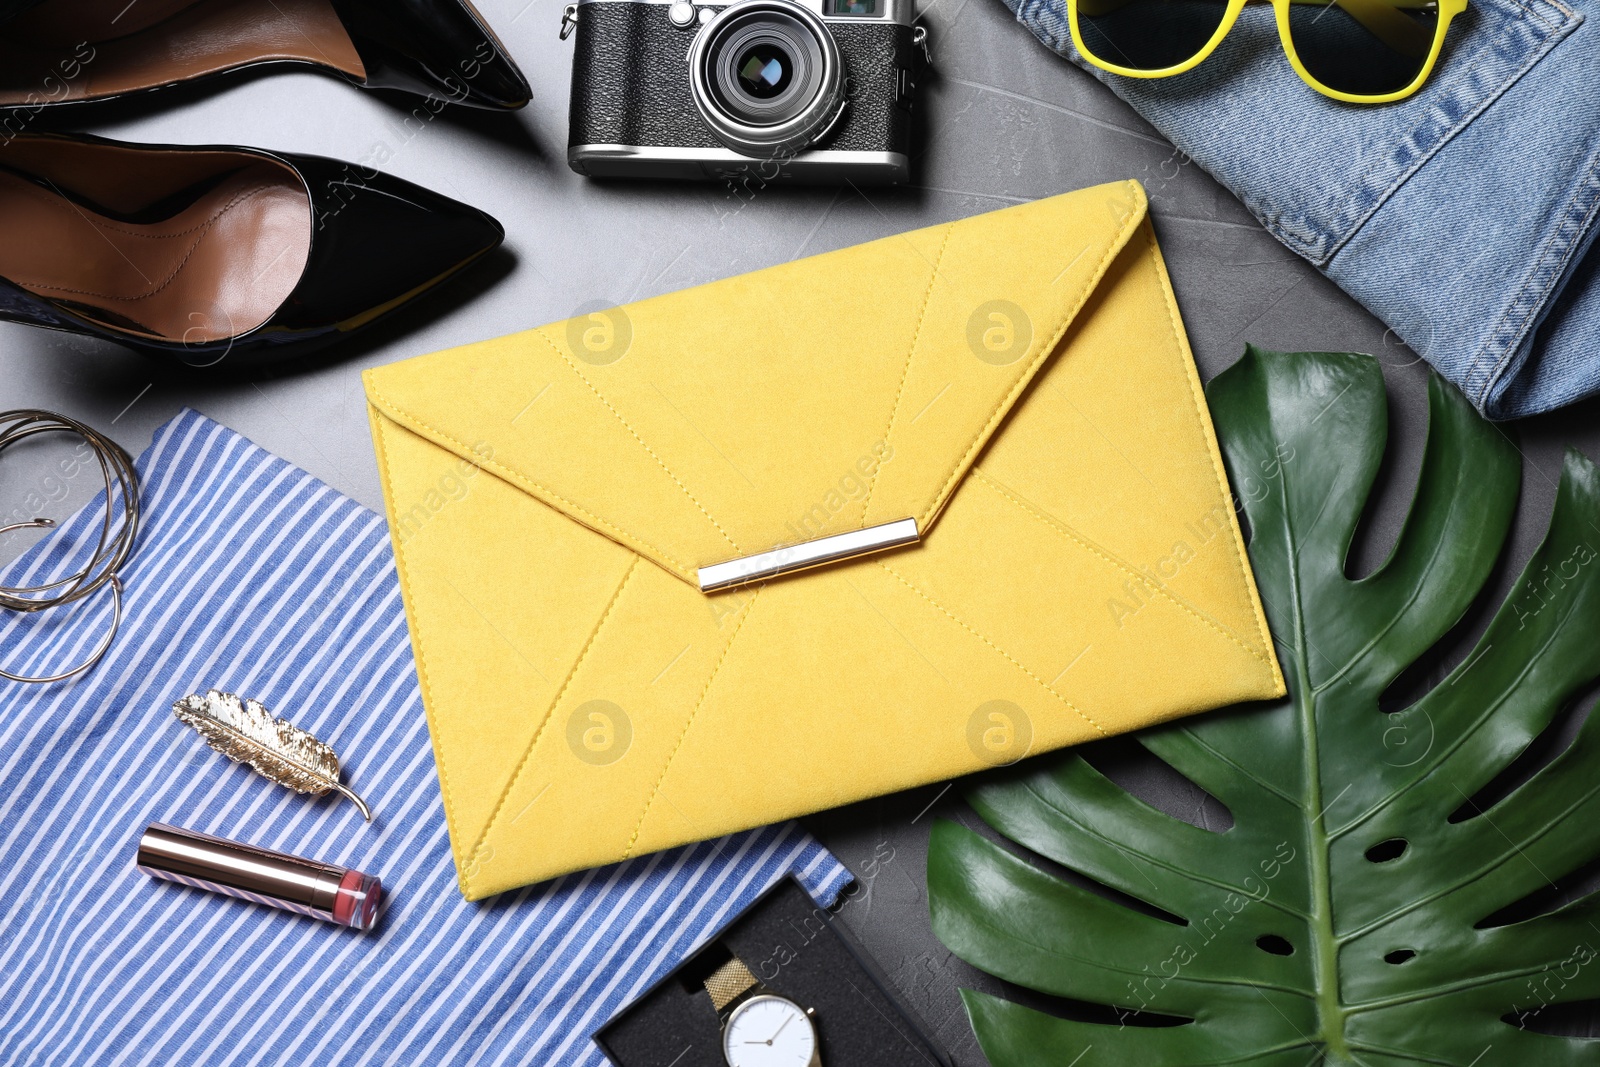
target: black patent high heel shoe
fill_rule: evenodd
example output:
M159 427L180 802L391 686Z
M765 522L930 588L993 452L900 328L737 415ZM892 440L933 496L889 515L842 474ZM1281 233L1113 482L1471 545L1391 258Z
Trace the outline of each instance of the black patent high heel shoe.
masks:
M311 347L345 338L438 285L501 243L504 229L486 213L377 171L318 157L223 146L191 147L132 145L79 135L23 134L0 142L0 318L119 342L196 366L250 367L299 358Z
M321 68L363 87L389 88L479 108L516 109L526 105L532 92L524 76L469 0L139 0L0 0L0 111L32 110L119 97L262 65L295 64Z

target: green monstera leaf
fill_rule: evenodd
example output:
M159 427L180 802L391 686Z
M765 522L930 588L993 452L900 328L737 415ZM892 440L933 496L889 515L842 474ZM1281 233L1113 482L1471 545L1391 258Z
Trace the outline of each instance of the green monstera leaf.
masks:
M935 826L927 872L934 931L961 958L998 977L1039 992L1113 1008L1124 1023L1080 1021L969 990L962 994L978 1040L994 1067L1413 1065L1539 1067L1600 1064L1600 1041L1548 1035L1517 1025L1547 1006L1600 997L1600 893L1552 910L1528 902L1600 855L1600 716L1591 717L1568 748L1515 789L1502 774L1600 675L1600 472L1578 453L1568 454L1548 535L1477 645L1448 677L1400 713L1380 711L1379 696L1453 627L1487 581L1511 526L1521 471L1516 448L1445 383L1432 381L1428 438L1413 502L1393 553L1371 576L1350 580L1345 562L1386 443L1385 391L1377 362L1361 355L1250 352L1208 389L1216 426L1251 528L1250 554L1289 685L1286 699L1178 721L1135 735L1138 743L1227 806L1234 825L1217 833L1161 813L1112 782L1075 752L1031 762L968 789L968 802L1015 850L948 820ZM1117 892L1099 894L1058 875L1039 856Z

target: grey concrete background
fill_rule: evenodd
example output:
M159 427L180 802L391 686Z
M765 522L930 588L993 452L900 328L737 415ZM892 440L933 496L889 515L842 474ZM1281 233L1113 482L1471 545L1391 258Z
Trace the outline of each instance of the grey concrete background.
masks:
M935 0L924 7L938 71L926 97L928 135L912 187L891 192L815 189L768 190L747 202L711 185L590 183L564 165L570 46L557 40L561 0L478 0L482 9L533 82L535 104L512 117L448 111L434 118L406 97L366 93L316 73L269 73L78 112L55 125L134 141L261 145L367 162L491 211L507 226L507 247L493 261L310 370L226 381L157 364L115 347L11 325L0 325L0 408L37 407L62 411L107 431L135 454L147 445L155 428L187 405L221 421L371 507L382 508L359 378L362 369L564 318L591 301L622 302L1083 186L1131 177L1144 182L1201 372L1208 379L1238 357L1246 340L1273 349L1363 351L1382 360L1391 391L1391 462L1357 551L1358 571L1382 560L1404 514L1425 428L1426 367L1380 323L1264 232L1238 203L1102 87L1038 45L997 0ZM983 1063L960 1008L957 987L1000 988L950 956L929 932L924 872L928 826L936 818L976 819L943 784L817 816L808 825L856 871L879 859L870 892L843 912L846 921L961 1066ZM1593 404L1510 428L1525 453L1523 510L1490 599L1496 603L1543 532L1566 442L1600 458ZM51 472L70 444L15 449L0 465L0 525L34 491L51 499L47 513L63 517L97 491L93 473L62 481ZM1129 762L1118 772L1131 787L1185 818L1208 819L1205 795ZM1462 653L1459 640L1438 656L1445 667ZM1469 640L1488 615L1480 611L1462 635ZM15 540L0 546L0 560L23 546Z

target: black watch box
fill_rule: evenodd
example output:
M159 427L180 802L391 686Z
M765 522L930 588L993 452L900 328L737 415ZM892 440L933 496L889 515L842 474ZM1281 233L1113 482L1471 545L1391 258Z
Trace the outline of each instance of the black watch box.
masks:
M636 999L594 1035L597 1044L615 1067L728 1067L721 1049L722 1020L704 987L705 979L735 955L743 962L766 989L812 1010L823 1067L949 1067L949 1060L928 1035L922 1023L892 995L886 977L839 921L838 908L848 906L849 890L834 909L823 909L793 877L779 881L705 946Z

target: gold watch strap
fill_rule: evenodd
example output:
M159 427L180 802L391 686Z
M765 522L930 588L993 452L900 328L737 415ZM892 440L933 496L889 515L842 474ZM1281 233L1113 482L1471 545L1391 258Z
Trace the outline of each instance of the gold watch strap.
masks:
M732 1001L758 984L758 979L739 958L732 957L706 978L704 985L710 996L715 1009L720 1012Z

